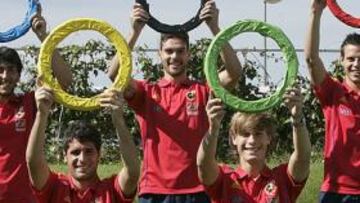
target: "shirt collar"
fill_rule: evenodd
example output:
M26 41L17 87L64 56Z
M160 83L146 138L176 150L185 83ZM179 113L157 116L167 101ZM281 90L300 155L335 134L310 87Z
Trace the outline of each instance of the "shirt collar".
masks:
M267 178L271 176L271 171L267 165L265 165L264 169L260 172L260 176L262 177L266 177ZM236 172L239 176L239 179L243 179L247 177L249 177L247 173L240 167L239 166L236 170Z
M177 85L184 86L188 86L192 84L192 81L191 80L187 78L183 81L179 82L181 83L176 83L176 82L172 80L168 80L164 78L163 78L158 81L158 85L161 87L166 87L171 85L174 86L179 86Z
M97 186L100 181L99 177L97 176L95 181L91 184L90 183L89 187L84 190L83 195L83 196L89 191L93 192L94 191L96 190ZM72 176L70 175L68 175L69 180L71 189L77 192L81 191L76 187L76 185L74 184L74 180Z
M356 91L347 84L345 78L344 81L343 80L342 85L346 91L346 93L351 95L355 96L356 99L359 99L360 95L360 92L358 92Z

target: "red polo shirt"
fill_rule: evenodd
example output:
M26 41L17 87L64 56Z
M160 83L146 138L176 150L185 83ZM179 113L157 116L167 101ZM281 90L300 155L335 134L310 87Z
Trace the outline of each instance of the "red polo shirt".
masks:
M51 173L44 188L40 191L33 188L34 193L38 202L39 203L89 203L93 202L100 203L132 203L134 198L134 197L129 198L125 198L123 193L118 182L118 176L115 175L109 178L103 180L99 180L92 185L84 191L79 191L74 184L71 177L63 174L59 174Z
M316 94L320 101L325 119L325 135L324 158L324 178L321 190L325 192L334 192L342 194L360 194L360 92L356 92L350 89L345 83L341 83L327 76L321 85L315 87Z
M216 203L237 203L241 202L252 203L266 203L270 202L289 203L295 203L304 186L305 182L297 185L287 171L287 164L282 164L273 169L265 168L256 180L248 176L248 174L239 167L238 169L234 170L225 165L219 166L220 170L219 176L214 184L206 188L206 190L211 199L211 202Z
M33 124L35 111L34 92L19 96L14 96L5 103L0 103L0 203L7 203L11 202L22 203L27 203L32 202L33 196L31 191L25 158L25 153L30 132Z
M137 94L129 101L129 105L135 110L137 119L140 126L144 156L142 167L142 175L140 180L139 191L140 195L145 193L160 194L183 194L204 191L203 187L198 180L196 162L196 154L201 141L208 129L208 122L205 108L209 93L209 88L204 84L193 81L187 80L179 84L163 79L156 83L152 83L141 81L136 81L138 89Z

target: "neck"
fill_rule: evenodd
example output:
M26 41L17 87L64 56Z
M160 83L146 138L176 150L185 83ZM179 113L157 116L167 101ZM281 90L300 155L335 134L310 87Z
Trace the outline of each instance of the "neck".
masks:
M173 76L166 73L164 75L164 79L171 81L174 81L176 83L180 83L186 80L187 78L186 74L182 74L177 76Z
M360 93L360 84L355 83L351 81L348 77L345 77L345 81L348 86L353 90Z
M265 167L265 163L263 162L258 161L250 162L243 160L240 159L240 166L250 177L255 178L259 176L261 172Z
M95 176L90 179L84 180L78 180L73 177L71 177L74 185L75 185L75 187L81 191L85 190L95 183L99 180L98 176L97 175Z
M9 100L10 96L6 95L8 96L2 95L0 95L0 103L5 103Z

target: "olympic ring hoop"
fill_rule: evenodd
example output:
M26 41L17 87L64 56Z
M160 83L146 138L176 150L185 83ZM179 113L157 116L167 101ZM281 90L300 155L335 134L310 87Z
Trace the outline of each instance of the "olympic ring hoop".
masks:
M110 40L116 48L119 59L120 65L119 71L114 82L110 88L113 88L122 90L127 86L130 76L132 68L131 53L126 41L117 30L116 30L107 23L99 20L87 18L79 18L66 21L55 28L47 37L43 43L40 50L38 66L38 73L43 76L43 83L53 89L55 100L56 101L71 109L86 111L97 109L100 107L98 99L98 94L90 98L82 98L69 94L62 89L59 83L52 75L51 63L52 59L52 54L58 44L66 37L73 32L81 30L91 30L98 31Z
M199 17L201 9L203 8L205 3L208 0L201 0L201 4L199 9L197 12L196 16L192 18L183 24L169 25L162 23L155 18L151 15L149 9L149 5L146 0L136 0L136 2L142 5L145 10L149 13L150 17L150 18L147 23L151 28L158 32L163 33L175 33L188 32L200 25L202 21L201 21Z
M339 6L336 1L337 0L327 0L327 5L334 16L344 23L352 27L359 28L360 28L360 18L357 18L351 15L344 12Z
M36 0L27 0L28 4L28 8L24 19L22 23L4 32L0 32L0 43L12 41L22 36L27 33L31 26L31 18L37 11L39 4L40 3Z
M209 46L205 59L205 67L204 69L207 80L211 88L217 97L221 98L224 103L235 109L240 111L252 113L264 111L269 109L280 103L286 88L294 83L297 77L298 65L298 59L294 47L290 41L280 29L267 23L255 20L246 20L242 21L239 21L217 34ZM275 41L282 51L287 65L287 71L281 87L276 90L273 94L266 98L253 101L248 101L238 98L221 86L216 66L218 58L222 45L237 35L244 32L257 32L262 35L272 38Z

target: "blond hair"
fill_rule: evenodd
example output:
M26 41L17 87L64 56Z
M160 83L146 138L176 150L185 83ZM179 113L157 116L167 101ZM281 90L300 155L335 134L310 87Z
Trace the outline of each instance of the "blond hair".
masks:
M271 138L275 137L276 131L276 123L273 117L268 113L256 113L249 114L251 113L244 113L238 112L233 115L233 116L231 120L229 134L231 137L235 136L240 135L246 132L265 131L267 135Z

